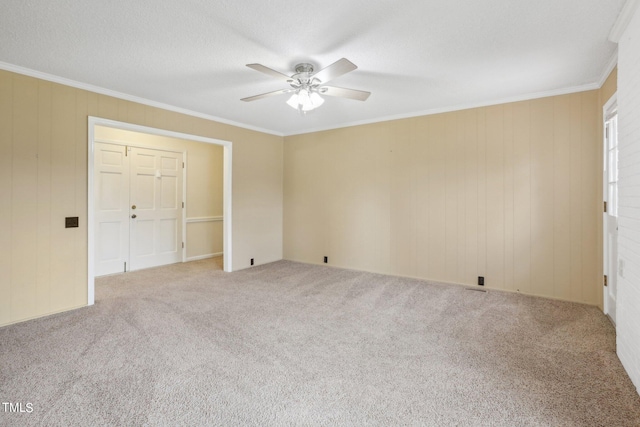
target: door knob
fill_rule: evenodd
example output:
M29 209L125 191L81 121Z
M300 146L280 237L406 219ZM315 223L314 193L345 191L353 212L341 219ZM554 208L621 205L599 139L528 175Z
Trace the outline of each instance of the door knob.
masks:
M135 209L134 210L136 209L136 205L132 205L131 209Z
M136 216L138 215L134 214L130 217L134 219L138 217Z

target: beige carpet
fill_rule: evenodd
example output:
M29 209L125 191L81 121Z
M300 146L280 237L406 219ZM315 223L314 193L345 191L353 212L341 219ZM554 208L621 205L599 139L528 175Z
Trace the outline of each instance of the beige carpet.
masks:
M33 413L9 414L0 409L0 425L7 426L347 425L508 426L640 426L640 398L615 355L614 329L597 308L506 293L469 291L462 287L282 261L231 274L219 271L220 260L208 260L101 278L96 283L97 305L0 329L0 401L32 403Z

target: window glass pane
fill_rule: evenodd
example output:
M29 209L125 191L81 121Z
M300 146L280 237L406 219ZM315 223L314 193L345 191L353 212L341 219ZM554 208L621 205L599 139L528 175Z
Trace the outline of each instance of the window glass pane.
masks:
M612 182L616 181L616 170L615 172L616 165L615 150L609 150L607 154L608 156L608 182Z
M605 125L606 127L606 134L607 150L609 150L613 147L612 144L613 144L612 137L612 123L610 119L609 121L607 121Z
M607 139L607 146L605 164L608 183L607 190L607 209L610 216L618 216L618 190L617 186L618 176L618 164L619 158L618 154L617 121L617 114L615 111L612 116L605 122L605 128Z

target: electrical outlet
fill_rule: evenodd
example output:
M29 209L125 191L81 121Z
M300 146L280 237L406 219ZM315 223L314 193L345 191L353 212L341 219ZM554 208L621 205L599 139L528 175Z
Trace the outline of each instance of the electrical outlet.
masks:
M324 263L328 263L328 257L326 256L324 256Z
M478 276L478 285L480 286L484 286L484 277L482 276Z
M251 258L250 261L250 265L253 266L254 264L254 258Z

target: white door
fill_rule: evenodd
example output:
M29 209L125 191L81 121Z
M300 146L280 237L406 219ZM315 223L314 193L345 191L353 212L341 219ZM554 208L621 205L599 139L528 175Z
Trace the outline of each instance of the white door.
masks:
M179 262L182 258L182 158L182 154L155 150L131 147L130 151L131 165L131 235L130 258L132 270Z
M94 160L95 230L96 276L117 273L173 263L182 261L182 173L183 163L182 154L157 150L137 148L96 142Z
M129 159L126 154L126 147L111 144L95 143L94 169L95 219L95 276L124 272L125 264L129 257L129 194L130 176Z
M617 122L617 115L613 114L605 123L605 185L604 192L606 205L603 224L604 238L604 273L606 277L606 285L604 289L604 312L616 323L616 304L617 282L618 263L617 248L618 226L618 153Z

